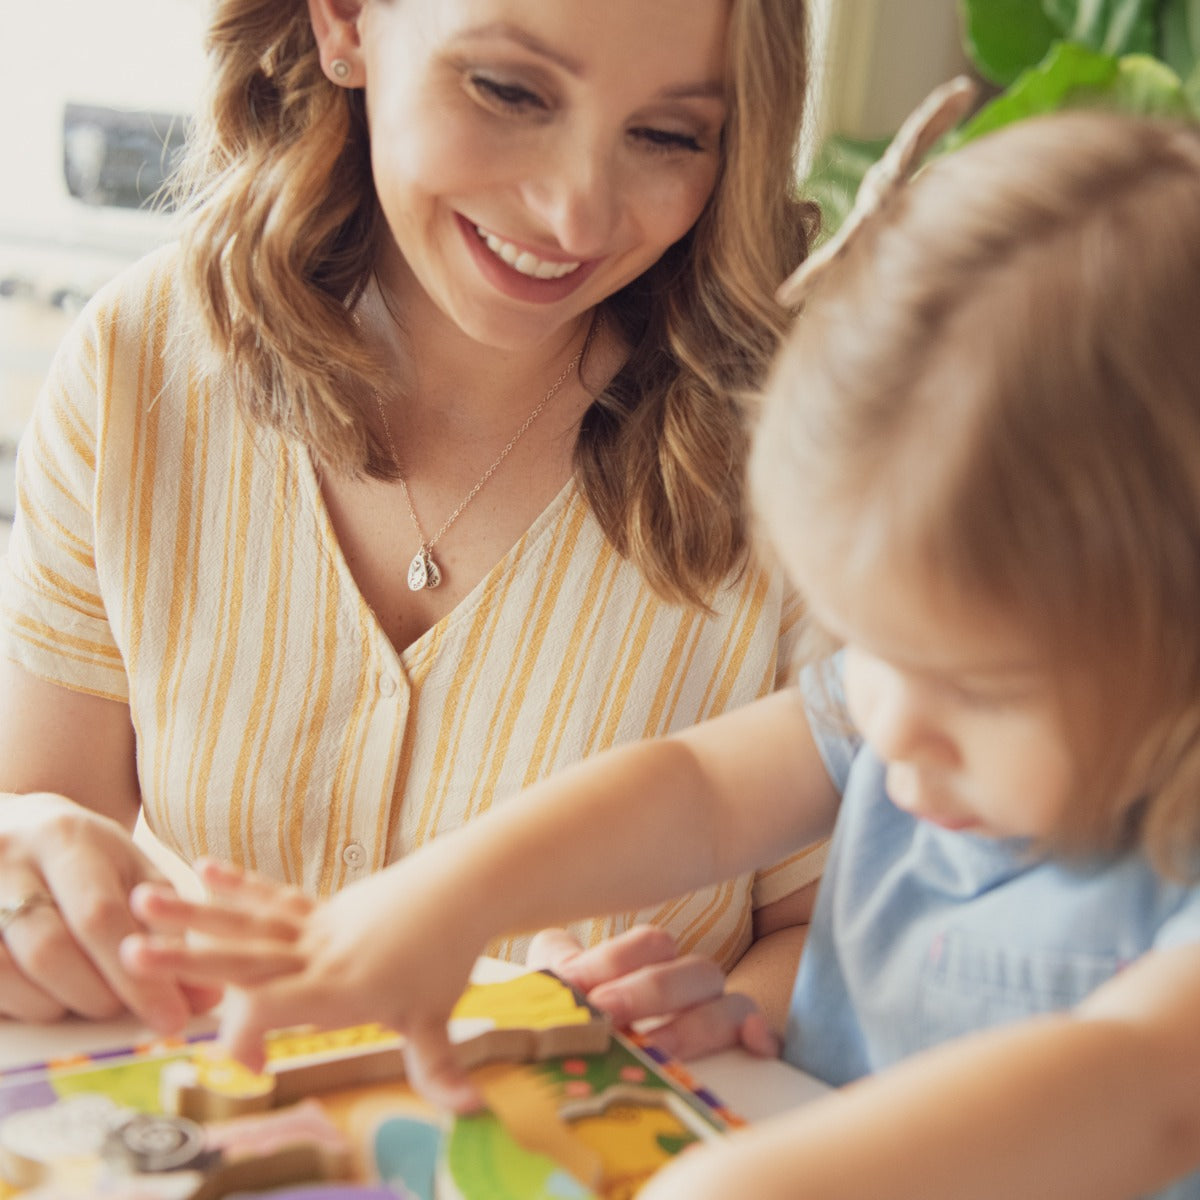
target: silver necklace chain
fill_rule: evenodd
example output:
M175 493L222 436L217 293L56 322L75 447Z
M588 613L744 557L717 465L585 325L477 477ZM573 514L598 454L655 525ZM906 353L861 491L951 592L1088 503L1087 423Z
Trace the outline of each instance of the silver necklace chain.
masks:
M418 539L418 549L410 563L407 574L408 587L413 591L439 587L442 579L441 570L431 554L433 548L485 485L582 360L598 324L594 322L582 348L569 362L538 404L526 418L488 468L450 514L431 538L426 538L415 510L407 483L400 471L400 463L383 399L377 389L374 395L389 450L405 500L410 518Z

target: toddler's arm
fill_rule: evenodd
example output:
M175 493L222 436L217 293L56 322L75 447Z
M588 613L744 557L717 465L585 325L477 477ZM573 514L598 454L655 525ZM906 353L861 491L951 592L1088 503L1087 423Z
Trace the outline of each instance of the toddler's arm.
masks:
M235 914L180 903L168 913L141 906L138 915L170 933L184 923L206 935L206 941L132 938L125 945L125 961L143 972L177 973L182 979L235 983L240 991L227 999L226 1029L233 1053L254 1063L266 1029L305 1021L331 1026L376 1019L407 1034L412 1048L410 1067L418 1084L461 1108L465 1095L446 1040L446 1021L476 958L492 937L607 912L638 908L767 863L830 832L838 799L808 729L800 693L782 692L670 738L617 748L531 787L522 797L433 842L392 868L352 885L325 903L251 939Z
M758 1200L847 1200L886 1195L891 1200L1125 1200L1160 1189L1171 1179L1200 1167L1200 970L1200 945L1150 953L1102 988L1075 1012L1029 1021L950 1042L796 1112L769 1121L714 1147L685 1155L644 1189L643 1200L753 1195Z

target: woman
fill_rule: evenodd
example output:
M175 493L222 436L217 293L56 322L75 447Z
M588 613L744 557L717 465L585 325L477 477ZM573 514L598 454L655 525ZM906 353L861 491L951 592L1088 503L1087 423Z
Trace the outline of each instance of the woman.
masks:
M805 252L809 216L793 197L792 166L805 86L803 0L622 0L597 16L589 4L476 0L219 0L211 26L212 88L192 141L183 241L141 263L97 297L61 351L23 448L20 507L3 590L4 667L0 690L0 926L0 1012L29 1021L130 1010L161 1027L207 999L137 983L116 962L131 885L155 873L127 836L138 813L185 859L212 853L325 895L460 823L537 777L613 743L684 726L772 688L792 618L779 578L745 561L740 508L742 441L732 398L758 381L783 326L771 292ZM729 969L763 933L743 968L787 980L791 957L774 970L774 947L791 940L812 866L798 861L653 911L594 922L579 932L588 942L646 919ZM685 1002L712 997L712 980L685 964L682 987Z

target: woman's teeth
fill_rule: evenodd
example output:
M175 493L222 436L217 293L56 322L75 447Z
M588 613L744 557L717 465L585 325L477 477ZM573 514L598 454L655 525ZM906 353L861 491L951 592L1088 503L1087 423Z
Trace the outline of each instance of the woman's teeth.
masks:
M577 262L551 262L543 260L529 252L520 248L477 226L476 230L478 234L492 252L508 265L521 274L540 279L556 279L567 275L578 269L581 264Z

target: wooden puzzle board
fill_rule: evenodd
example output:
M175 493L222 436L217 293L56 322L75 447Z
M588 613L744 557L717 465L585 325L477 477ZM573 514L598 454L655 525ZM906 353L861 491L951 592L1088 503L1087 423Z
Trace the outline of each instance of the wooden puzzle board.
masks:
M461 1200L626 1200L673 1155L740 1122L681 1067L647 1045L613 1034L571 990L548 973L533 973L500 983L471 986L456 1011L452 1032L490 1111L458 1119L429 1107L402 1079L401 1038L378 1025L326 1032L290 1031L271 1038L266 1075L253 1076L221 1056L211 1034L186 1041L152 1043L0 1072L0 1200L67 1200L118 1196L125 1200L212 1200L250 1194L310 1200Z

